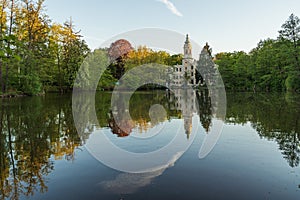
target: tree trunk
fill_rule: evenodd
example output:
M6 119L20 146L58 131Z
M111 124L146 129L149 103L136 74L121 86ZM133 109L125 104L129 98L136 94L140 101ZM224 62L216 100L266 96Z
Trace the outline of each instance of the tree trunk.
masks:
M13 19L14 5L14 0L11 0L10 16L9 30L8 35L11 36L12 32ZM8 79L9 63L6 63L6 72L5 77L4 92L7 92ZM10 41L11 43L10 39L11 39L10 37L7 43L8 50L9 48L10 50ZM9 61L11 55L7 53L7 57Z
M0 26L0 35L1 41L0 39L1 44L0 48L3 49L3 35L2 37L3 32L2 30L4 26L2 19L3 19L4 15L4 11L5 7L4 7L6 2L3 2L0 18L1 21ZM4 93L4 89L3 76L3 61L1 57L0 59L0 85L2 93Z
M63 93L62 84L62 77L61 72L60 59L59 52L57 55L57 59L58 71L59 81L58 79L59 83L59 90L61 94Z
M3 63L1 57L0 60L0 85L2 93L4 93L4 86L3 81L2 68Z

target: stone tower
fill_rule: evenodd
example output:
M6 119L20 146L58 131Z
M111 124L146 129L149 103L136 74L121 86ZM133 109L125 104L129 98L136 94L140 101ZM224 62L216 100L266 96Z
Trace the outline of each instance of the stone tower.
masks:
M192 59L192 46L190 42L188 34L186 36L186 40L184 46L184 59Z
M192 85L192 86L196 84L196 69L194 60L192 57L192 46L190 41L189 38L188 33L186 36L186 40L184 46L184 55L182 63L183 69L183 73L184 77L186 80L188 85Z

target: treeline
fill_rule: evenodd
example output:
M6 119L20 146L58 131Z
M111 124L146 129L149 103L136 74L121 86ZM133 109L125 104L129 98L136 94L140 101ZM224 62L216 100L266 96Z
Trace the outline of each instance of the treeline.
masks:
M86 62L90 65L89 68L94 65L95 61L105 63L104 59L105 60L109 60L109 65L101 77L100 81L98 85L98 89L103 90L112 90L124 74L135 67L140 66L146 64L154 63L169 66L173 66L177 64L181 64L183 56L182 54L178 54L172 55L164 51L155 51L145 46L140 46L135 50L128 41L123 39L121 39L111 44L111 46L107 49L99 49L94 51L93 54L94 55L92 60L88 58ZM146 85L141 89L148 89L153 87L153 85ZM140 77L132 77L132 79L137 79ZM105 58L106 52L107 52L107 58ZM99 67L99 63L97 66ZM102 67L105 68L105 66Z
M0 90L0 94L19 93L30 95L38 94L42 92L51 90L63 92L72 88L75 75L84 58L90 51L84 40L81 39L81 35L75 29L71 19L62 24L53 23L44 11L44 0L0 0Z
M122 39L115 42L107 49L97 49L88 58L85 63L83 62L90 50L80 34L75 28L71 19L62 24L53 23L44 11L44 0L0 0L0 94L19 94L33 95L45 92L65 92L71 90L80 83L73 83L81 64L90 65L96 68L107 63L108 67L102 75L98 86L98 90L112 90L124 74L136 66L150 63L154 63L171 66L182 63L182 54L172 55L164 51L155 51L146 47L141 47L134 49L128 41ZM227 90L244 91L300 91L300 21L298 17L292 14L282 26L277 39L269 39L259 42L258 46L250 52L217 53L214 58L218 66ZM84 73L82 77L84 84L91 79L97 80L96 73Z
M128 41L123 39L120 39L111 44L109 48L104 48L96 49L85 58L77 75L77 78L74 82L74 88L81 90L90 90L97 87L97 90L113 90L117 85L121 84L123 75L127 74L127 79L131 79L128 84L131 86L138 84L145 72L139 71L139 74L133 74L127 73L132 69L138 66L149 64L149 73L146 77L159 77L156 70L151 70L155 65L160 70L164 71L164 67L171 66L182 63L183 54L178 54L172 55L164 51L155 51L145 46L140 46L135 50ZM144 90L156 88L161 88L156 85L145 85L138 89ZM125 86L129 86L126 83Z
M214 61L217 65L227 90L238 91L300 91L300 19L292 13L286 22L282 26L282 28L279 32L278 38L274 39L268 39L260 41L256 47L248 53L241 51L231 53L227 52L219 53L214 56ZM104 85L103 89L112 89L121 77L129 70L137 66L149 63L157 63L171 66L182 63L182 54L175 55L171 55L166 52L162 51L157 52L145 47L139 47L135 51L127 40L118 40L107 49L109 58L112 62L107 72L100 82Z
M219 66L219 70L222 76L225 86L227 90L242 91L300 91L300 64L299 60L300 54L300 21L298 17L292 14L282 26L277 39L267 39L259 42L256 48L248 53L243 52L223 53L219 53L215 55L215 61Z

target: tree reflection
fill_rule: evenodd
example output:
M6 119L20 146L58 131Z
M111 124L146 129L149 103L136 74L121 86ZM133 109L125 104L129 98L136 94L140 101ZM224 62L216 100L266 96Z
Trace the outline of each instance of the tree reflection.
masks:
M74 159L74 152L75 148L82 144L78 134L75 130L72 118L71 102L70 98L63 99L53 98L34 97L30 98L7 100L1 100L0 129L1 133L0 138L0 167L1 171L0 178L0 190L2 199L18 199L21 195L30 196L37 192L43 193L47 191L47 187L45 179L48 174L53 170L53 159L63 159L70 160Z
M211 99L209 95L209 91L207 90L201 90L196 93L197 101L198 103L197 112L200 118L200 121L203 127L206 131L208 134L212 121L212 108Z
M228 95L228 105L226 121L229 123L245 124L247 122L251 122L252 126L256 129L261 138L265 138L269 140L273 140L277 142L284 158L286 159L291 167L295 167L299 165L300 151L300 125L299 121L300 115L300 103L299 101L300 95L294 94L260 94L240 93Z
M99 122L101 127L108 127L111 129L112 133L117 135L120 137L125 137L130 135L134 128L137 128L140 133L144 132L160 123L173 118L181 118L181 112L176 108L175 103L170 101L170 96L164 91L153 91L155 92L150 92L134 93L130 100L129 106L129 110L125 110L125 103L122 96L122 91L118 95L118 106L114 108L110 109L110 104L111 94L106 92L103 96L96 98L96 110L102 112L97 112ZM166 112L166 117L151 119L149 112L152 106L157 104L162 105ZM126 112L130 112L131 119L127 119L126 115L123 114ZM119 126L116 121L120 122ZM122 128L118 127L121 126Z
M192 116L197 113L200 117L200 120L205 130L208 132L211 125L212 115L211 101L209 96L208 91L185 90L180 89L172 91L162 91L140 92L134 93L130 99L129 110L125 110L125 103L121 91L118 95L118 106L109 110L111 94L106 92L101 98L96 98L96 110L102 112L97 112L98 118L101 127L109 127L113 133L121 137L128 137L135 127L138 129L140 133L145 132L149 129L167 120L176 119L184 119L185 133L188 139L192 125ZM152 106L157 104L161 105L165 109L165 113L161 111L161 115L156 113L154 120L150 115ZM130 112L131 119L127 119L125 112ZM157 112L161 110L156 110Z

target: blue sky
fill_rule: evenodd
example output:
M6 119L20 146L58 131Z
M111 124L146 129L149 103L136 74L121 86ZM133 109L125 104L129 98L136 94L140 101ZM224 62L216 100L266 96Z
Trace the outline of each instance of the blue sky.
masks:
M62 23L71 17L76 25L77 30L81 30L82 35L92 49L99 47L101 43L122 32L148 27L162 28L176 31L183 34L188 33L193 40L204 46L207 41L213 49L214 53L226 51L243 50L247 52L256 46L260 39L273 38L277 37L282 24L287 20L288 16L292 13L300 17L300 0L210 0L109 0L46 0L45 3L47 12L50 18L55 22ZM171 2L177 10L171 9L167 7Z

